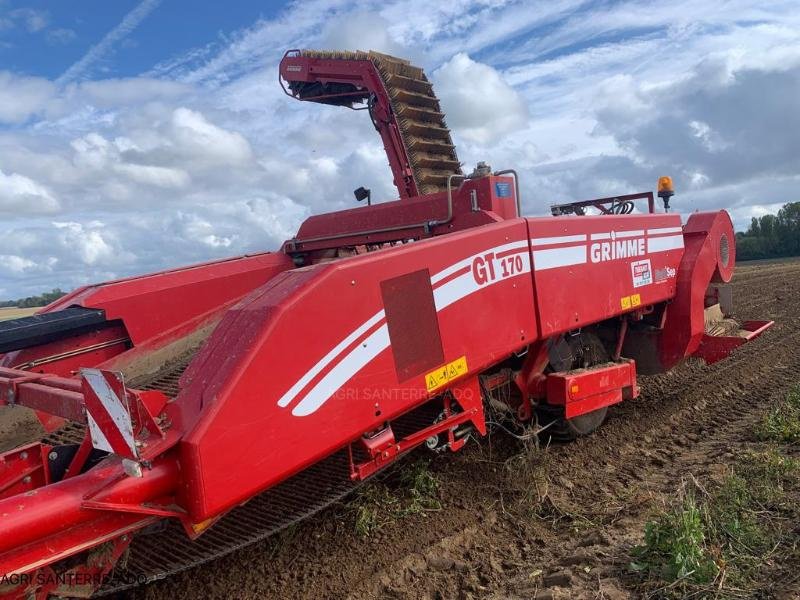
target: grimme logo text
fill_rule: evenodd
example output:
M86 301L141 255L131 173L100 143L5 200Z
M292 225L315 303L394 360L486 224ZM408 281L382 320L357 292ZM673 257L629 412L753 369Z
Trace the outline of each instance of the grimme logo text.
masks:
M591 261L595 263L619 259L645 255L645 242L644 238L636 238L632 239L614 240L607 242L598 242L591 244L590 249Z

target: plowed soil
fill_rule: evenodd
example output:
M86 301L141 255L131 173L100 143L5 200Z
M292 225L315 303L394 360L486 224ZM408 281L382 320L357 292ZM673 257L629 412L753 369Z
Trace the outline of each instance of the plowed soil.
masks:
M433 598L601 598L616 599L640 597L626 570L631 547L642 540L644 524L655 510L672 499L685 479L718 479L736 454L753 442L753 426L800 378L800 260L739 265L733 285L737 319L775 319L775 327L725 360L711 366L692 361L664 375L641 379L642 397L613 408L609 419L597 433L571 444L537 448L497 433L456 453L437 456L429 466L439 485L440 510L420 512L390 519L368 537L355 532L353 510L345 504L332 507L280 535L184 573L130 592L130 599L250 598ZM763 597L796 598L796 592L776 583Z

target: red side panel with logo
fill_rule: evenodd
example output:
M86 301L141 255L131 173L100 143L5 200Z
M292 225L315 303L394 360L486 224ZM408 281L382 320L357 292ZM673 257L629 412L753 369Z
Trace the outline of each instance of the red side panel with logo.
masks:
M522 218L324 264L292 270L279 276L226 314L195 362L204 369L183 391L177 402L187 404L190 397L203 398L198 421L181 443L181 463L186 474L184 494L195 521L211 517L324 457L359 436L408 411L459 378L476 373L522 349L537 337L527 224ZM247 461L247 478L242 479L241 462Z
M683 236L679 214L661 215L593 216L528 219L541 338L601 321L623 313L670 299L675 296L676 274L683 252Z

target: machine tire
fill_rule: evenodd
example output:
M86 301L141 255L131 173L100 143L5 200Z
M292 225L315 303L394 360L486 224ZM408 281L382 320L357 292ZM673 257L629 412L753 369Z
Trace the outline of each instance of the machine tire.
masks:
M563 407L543 404L536 408L537 418L540 425L547 426L544 433L553 439L561 441L571 441L590 434L600 427L607 417L608 406L569 419L565 418ZM571 365L567 367L571 369L584 368L607 362L610 358L607 349L599 337L595 333L584 332L570 340L562 340L562 363L563 361L563 345L568 346L572 355ZM566 365L560 364L552 370L563 370Z

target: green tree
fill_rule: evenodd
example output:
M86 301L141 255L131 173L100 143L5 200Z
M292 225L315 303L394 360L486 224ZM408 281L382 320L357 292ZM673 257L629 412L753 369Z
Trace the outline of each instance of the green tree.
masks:
M758 218L754 217L747 231L737 233L737 257L742 260L792 256L800 256L800 202L791 202L783 206L776 215L768 214Z

